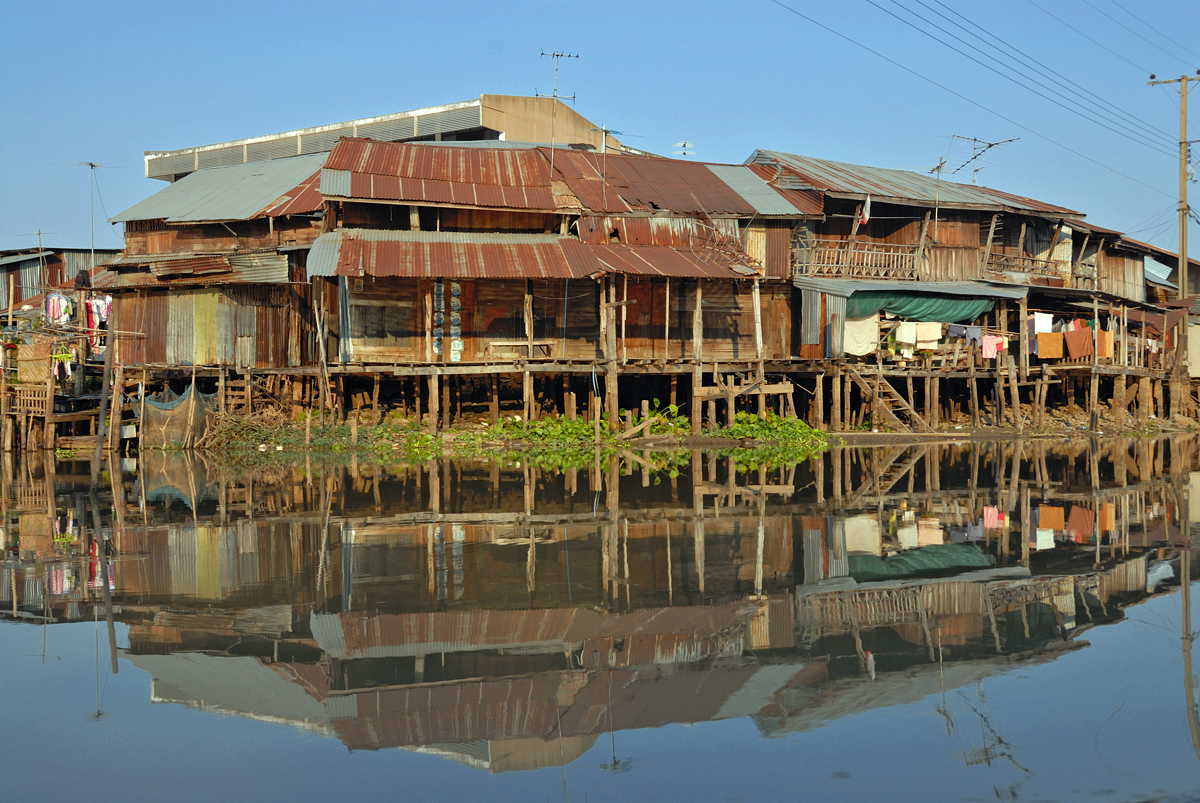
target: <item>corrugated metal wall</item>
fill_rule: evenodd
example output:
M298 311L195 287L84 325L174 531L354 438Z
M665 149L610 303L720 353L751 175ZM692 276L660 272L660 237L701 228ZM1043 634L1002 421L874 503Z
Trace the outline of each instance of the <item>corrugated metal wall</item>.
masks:
M118 305L122 330L144 332L144 338L123 338L120 354L124 364L231 366L243 368L273 368L303 365L310 359L312 332L311 315L306 317L294 293L287 288L246 286L234 287L118 294L113 302Z

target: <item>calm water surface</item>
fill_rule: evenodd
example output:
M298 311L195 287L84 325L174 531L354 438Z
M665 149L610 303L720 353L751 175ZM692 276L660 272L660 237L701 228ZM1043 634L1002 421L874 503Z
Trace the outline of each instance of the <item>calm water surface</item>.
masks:
M562 472L512 463L437 461L409 467L286 465L244 474L187 454L113 462L101 494L90 495L86 465L28 460L3 465L6 560L0 570L0 796L7 800L420 799L563 800L1200 800L1200 742L1188 634L1200 616L1179 578L1197 574L1189 548L1200 541L1200 443L1180 439L926 444L839 449L795 466L738 471L732 460L715 454L629 455Z

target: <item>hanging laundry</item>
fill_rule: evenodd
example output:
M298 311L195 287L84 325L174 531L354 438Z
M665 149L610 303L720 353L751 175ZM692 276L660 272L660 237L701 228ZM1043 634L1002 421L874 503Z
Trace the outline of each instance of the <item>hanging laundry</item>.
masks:
M920 322L916 324L916 345L918 349L932 350L936 348L942 336L942 324L938 322Z
M1078 329L1065 333L1064 337L1070 358L1077 359L1092 355L1094 351L1093 344L1093 334L1090 329L1085 327L1082 329Z
M1004 338L996 335L984 335L982 339L981 350L984 359L995 359L1000 351L1001 347L1004 342Z
M859 356L874 354L879 345L879 321L878 314L863 318L847 318L844 325L843 336L843 347L845 354Z
M1036 312L1032 314L1034 326L1033 334L1044 333L1048 333L1053 331L1053 318L1050 313Z
M1114 350L1113 333L1102 329L1097 334L1099 350L1099 357L1109 359L1113 358Z
M982 327L976 326L966 326L966 336L969 342L982 343L983 331Z
M1027 353L1037 355L1037 335L1034 316L1030 315L1026 322L1026 341Z
M1037 353L1040 359L1061 359L1063 355L1063 334L1058 332L1040 333L1037 335L1038 347Z
M895 331L895 335L897 343L914 345L917 340L916 336L917 324L911 321L903 321L898 324Z
M947 338L963 338L966 334L966 328L964 325L956 324L949 324L947 327Z

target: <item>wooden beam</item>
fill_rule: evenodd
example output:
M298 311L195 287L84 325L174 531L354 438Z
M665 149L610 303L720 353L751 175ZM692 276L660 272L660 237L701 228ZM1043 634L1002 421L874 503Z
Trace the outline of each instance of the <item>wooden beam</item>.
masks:
M999 214L992 214L991 221L984 251L981 258L981 262L979 268L981 273L986 270L992 247L994 235L998 220Z
M914 270L919 278L923 258L928 228L932 211L926 211L920 230L917 247L914 260Z

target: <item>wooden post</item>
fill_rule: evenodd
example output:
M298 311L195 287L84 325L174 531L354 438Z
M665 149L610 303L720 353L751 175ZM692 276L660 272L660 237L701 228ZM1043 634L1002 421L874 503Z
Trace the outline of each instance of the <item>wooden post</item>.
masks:
M856 238L860 223L863 204L859 203L856 207L852 224L851 231L842 255L841 265L848 266L850 262L850 257Z
M498 374L492 373L490 376L490 388L489 409L491 421L493 425L499 422L499 379Z
M620 310L620 341L621 361L622 365L626 364L628 359L626 333L628 297L628 274L623 275L622 303Z
M443 429L448 429L450 425L451 403L451 383L456 379L448 375L443 378L441 384L441 389L442 395L440 413L441 411L441 421Z
M439 379L437 373L430 373L427 379L428 393L428 413L427 426L430 433L437 433L438 423L439 387L438 389Z
M976 373L976 365L972 354L969 363L969 372L970 398L972 422L973 428L978 429L981 423L978 390L978 381Z
M1015 365L1011 353L1008 357L1008 377L1010 385L1014 422L1018 433L1022 433L1024 428L1024 419L1021 411L1017 375Z
M610 428L614 430L617 428L617 418L619 407L619 397L616 330L616 283L610 276L608 282L608 294L609 302L605 311L605 316L607 320L605 394L605 408Z
M816 406L816 428L820 430L825 430L824 413L824 380L825 374L821 373L816 378L816 384L814 398L814 402ZM765 398L765 396L760 396L760 398Z
M527 368L523 373L523 420L527 423L531 421L536 420L537 416L535 411L536 403L534 396L533 377L530 371Z
M832 381L831 396L831 431L839 431L842 429L842 407L841 402L843 378L840 363L836 363L834 367L834 373Z
M372 421L373 425L378 425L380 421L380 415L379 402L381 378L377 372L374 376L374 380L372 396Z
M1029 367L1028 316L1028 304L1027 297L1022 296L1019 301L1019 317L1018 328L1020 375L1022 381L1028 381Z

